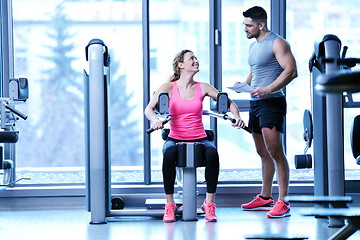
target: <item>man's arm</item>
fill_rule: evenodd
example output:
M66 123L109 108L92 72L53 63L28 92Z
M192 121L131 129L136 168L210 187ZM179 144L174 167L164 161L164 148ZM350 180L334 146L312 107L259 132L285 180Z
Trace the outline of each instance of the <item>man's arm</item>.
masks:
M281 89L291 82L292 80L298 76L297 71L296 62L289 45L286 41L280 38L276 39L273 45L273 51L277 60L280 65L284 70L279 76L273 83L269 85L269 90L272 92L276 91Z
M247 78L246 79L246 83L249 85L251 85L252 77L252 70L250 67L250 72Z

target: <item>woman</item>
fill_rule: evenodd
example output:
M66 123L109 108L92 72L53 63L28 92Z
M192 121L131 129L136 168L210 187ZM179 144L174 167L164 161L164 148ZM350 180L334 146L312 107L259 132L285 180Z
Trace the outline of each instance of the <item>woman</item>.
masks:
M219 157L216 148L212 142L207 140L202 118L202 103L205 95L217 100L218 91L209 84L195 81L194 76L199 70L199 62L193 52L189 50L184 50L177 54L173 61L173 68L174 74L170 77L170 81L161 85L158 89L145 109L145 115L151 122L151 127L155 130L163 128L162 122L154 112L158 99L159 93L166 92L169 94L169 113L172 117L170 124L170 132L168 138L164 144L163 151L163 165L162 167L164 186L166 197L165 213L163 219L164 222L175 222L176 205L173 198L176 173L175 165L177 154L176 143L185 141L196 142L203 142L205 145L205 156L206 160L205 169L205 177L207 185L207 191L205 200L201 208L206 213L205 220L213 222L218 220L215 213L216 206L214 202L219 172ZM236 122L231 125L238 128L246 127L239 114L237 106L230 100L230 109Z

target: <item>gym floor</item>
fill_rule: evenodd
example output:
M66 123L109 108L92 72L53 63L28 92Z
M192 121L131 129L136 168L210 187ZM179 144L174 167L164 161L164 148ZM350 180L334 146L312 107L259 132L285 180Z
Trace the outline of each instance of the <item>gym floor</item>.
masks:
M80 209L76 207L72 209L59 209L47 210L45 209L33 210L26 209L22 210L1 209L0 213L0 239L5 240L34 240L32 239L70 240L74 239L81 240L103 240L116 239L149 240L153 239L160 240L184 240L207 239L211 240L224 239L245 239L245 236L253 234L275 234L279 233L306 236L310 239L315 240L322 240L326 239L339 229L337 228L328 228L328 219L303 216L298 212L305 207L296 207L292 206L292 217L277 219L270 219L266 218L266 212L262 211L243 211L238 207L217 207L218 222L212 223L205 222L204 215L199 215L199 220L194 222L183 222L179 219L176 223L163 223L160 218L142 217L123 217L108 219L107 224L94 225L89 224L90 218L90 214L84 209ZM360 239L360 230L347 239L351 240Z

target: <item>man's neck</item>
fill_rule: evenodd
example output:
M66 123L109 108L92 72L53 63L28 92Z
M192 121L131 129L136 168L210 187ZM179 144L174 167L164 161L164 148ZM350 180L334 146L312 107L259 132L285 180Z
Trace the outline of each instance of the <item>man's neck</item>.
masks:
M270 31L267 29L266 30L262 30L260 33L260 35L256 38L257 42L261 42L265 39L267 35Z

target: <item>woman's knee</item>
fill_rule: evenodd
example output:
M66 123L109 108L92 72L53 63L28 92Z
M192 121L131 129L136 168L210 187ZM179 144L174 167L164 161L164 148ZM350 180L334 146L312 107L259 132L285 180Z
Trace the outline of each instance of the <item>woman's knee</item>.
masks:
M177 157L177 150L176 145L172 146L169 146L163 149L163 166L175 166L175 164Z
M177 149L176 144L164 144L163 151L164 158L167 157L175 157L177 153Z
M208 168L210 166L214 166L218 167L219 165L219 157L218 152L216 148L209 148L205 150L205 164Z

